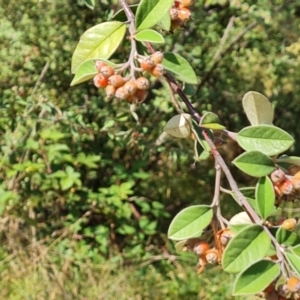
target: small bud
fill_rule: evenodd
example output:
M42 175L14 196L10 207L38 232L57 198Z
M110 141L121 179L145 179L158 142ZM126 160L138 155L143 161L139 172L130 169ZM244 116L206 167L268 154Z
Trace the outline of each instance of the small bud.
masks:
M291 218L284 220L282 224L281 223L281 227L287 230L291 230L295 229L295 228L297 224L297 220L294 218Z

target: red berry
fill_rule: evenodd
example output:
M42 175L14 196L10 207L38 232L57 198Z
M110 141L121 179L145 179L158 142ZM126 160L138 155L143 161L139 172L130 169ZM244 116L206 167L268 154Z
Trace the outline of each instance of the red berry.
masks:
M108 82L111 86L112 85L117 88L123 86L124 84L124 80L122 76L115 74L117 75L113 75L108 78Z
M143 77L140 77L136 79L135 83L138 89L141 90L147 90L149 87L149 82L147 78Z
M100 69L100 73L106 78L108 78L113 75L114 75L114 69L112 67L105 65L107 66L102 66Z
M294 190L294 187L292 181L288 179L286 179L278 185L279 189L282 193L286 195L290 195Z
M102 61L96 61L95 63L95 67L98 72L100 72L101 67L106 66L108 65L104 62Z
M151 70L151 74L156 77L160 77L164 75L165 74L165 70L163 65L161 64L157 64L154 69Z
M94 84L97 88L102 88L106 87L108 83L108 79L104 77L101 73L100 73L96 75L93 80Z

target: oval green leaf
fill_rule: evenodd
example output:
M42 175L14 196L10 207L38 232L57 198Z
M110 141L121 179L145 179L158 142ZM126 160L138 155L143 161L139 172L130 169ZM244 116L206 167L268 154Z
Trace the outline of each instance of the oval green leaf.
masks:
M158 23L157 25L162 29L165 31L170 31L171 25L171 19L169 11L168 11Z
M267 217L268 217L274 212L275 206L275 195L274 188L272 182L269 177L265 176L260 178L256 186L256 194L255 196L258 210L260 215L265 221Z
M141 42L159 43L165 43L165 41L162 35L156 31L151 29L146 29L141 31L140 31L135 35L135 39Z
M105 22L90 28L82 35L78 44L73 54L72 59L72 63L71 70L73 74L81 63L89 59L98 59L96 58L108 59L115 51L123 40L126 30L126 25L120 22L116 21L109 22Z
M246 227L237 233L237 235L233 237L225 249L222 259L222 264L224 271L231 273L238 273L254 263L253 262L257 261L264 258L271 244L270 238L264 230L263 227L255 224L256 225L250 225Z
M95 5L95 0L84 0L85 5L89 8L93 10Z
M169 120L164 128L164 131L170 135L174 137L181 138L186 138L190 136L191 132L191 123L192 123L191 119L191 115L182 113L173 117Z
M299 244L300 244L300 239L298 235L294 232L286 230L283 228L281 227L277 230L276 235L276 239L280 245L281 244L282 244L286 246L295 246Z
M251 125L268 124L272 125L273 120L274 116L274 111L270 102L265 96L257 92L251 91L244 95L242 102L243 103L243 107L249 121L250 121Z
M73 86L79 84L88 80L92 78L98 73L95 68L95 59L89 59L80 64L75 73L75 75L70 85ZM103 61L108 65L112 66L113 67L116 65L112 63L109 61L100 59Z
M201 127L214 130L221 130L225 129L225 126L222 125L217 123L207 123L209 124L200 125Z
M208 226L212 219L213 212L210 206L204 205L195 205L197 206L192 206L184 209L177 214L171 223L168 232L168 238L175 240L181 240L199 236L201 235L203 229Z
M251 176L256 177L260 177L265 176L269 174L276 169L273 161L271 158L259 151L250 151L242 154L235 159L234 159L232 163L242 171Z
M242 148L247 151L255 150L260 151L269 156L277 155L289 149L294 142L293 137L283 130L277 127L269 125L260 125L254 126L246 127L240 131L237 135L237 141Z
M177 54L169 52L165 52L167 53L164 53L164 59L162 63L167 71L168 71L176 75L178 79L184 82L192 84L197 84L197 78L195 73L192 67L191 66L184 58Z
M284 254L287 259L294 270L296 273L297 271L298 276L300 276L300 257L294 254L295 253L290 253L286 252Z
M173 4L174 0L143 0L139 3L138 8L136 14L136 27L138 31L142 30L143 29L147 29L152 27L160 21L169 10Z
M263 291L267 287L277 278L280 273L280 269L279 265L272 261L268 260L260 260L252 265L242 272L243 273L238 274L233 286L233 296L252 294L256 294Z
M213 123L220 123L219 116L214 113L210 112L206 112L206 114L205 112L201 118L199 125L201 125Z

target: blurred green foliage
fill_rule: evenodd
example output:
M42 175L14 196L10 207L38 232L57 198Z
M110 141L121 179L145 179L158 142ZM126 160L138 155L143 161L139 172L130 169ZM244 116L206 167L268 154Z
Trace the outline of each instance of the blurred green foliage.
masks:
M0 58L1 62L0 83L0 165L1 261L15 251L16 244L26 246L34 242L41 241L54 247L56 252L76 262L102 263L109 258L119 260L149 258L166 248L171 252L175 251L166 238L167 228L173 216L182 208L192 204L209 203L213 195L213 160L193 164L193 143L169 138L157 143L166 123L175 113L166 88L159 82L152 79L152 87L145 103L133 110L126 102L109 101L89 82L70 88L72 77L70 70L71 57L80 36L87 29L110 18L119 7L116 1L97 1L95 10L88 9L82 1L14 1L0 0ZM177 52L189 61L199 77L200 87L191 99L200 113L209 110L218 114L222 122L229 130L237 131L247 124L240 101L245 92L253 90L263 93L270 98L275 107L275 124L294 135L296 143L292 151L299 153L300 126L298 126L300 77L300 42L299 38L300 4L296 1L215 1L196 1L193 9L194 17L185 30L177 31L173 34L163 33L168 43L160 50ZM234 143L229 141L222 151L228 163L241 151ZM112 57L115 62L126 62L129 46L128 42ZM237 208L233 201L226 198L223 209L231 216ZM233 169L241 185L251 185L246 177ZM12 225L17 231L10 231Z

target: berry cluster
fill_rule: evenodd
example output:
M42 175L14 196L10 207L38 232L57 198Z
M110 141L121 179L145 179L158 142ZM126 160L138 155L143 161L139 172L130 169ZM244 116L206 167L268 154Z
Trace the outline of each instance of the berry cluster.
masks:
M186 243L183 248L184 251L191 251L195 253L199 258L197 268L197 273L199 274L203 271L206 264L216 264L216 263L220 264L223 252L226 246L234 235L234 233L228 228L220 230L216 233L215 238L215 244L212 248L206 241L201 240L197 238L189 239Z
M170 8L171 26L171 30L175 29L176 28L180 28L184 27L184 24L191 19L191 12L188 7L192 5L194 2L194 0L176 0L178 1L174 1L174 3L171 9Z
M94 84L97 88L105 88L106 92L106 95L108 99L115 97L121 100L125 100L130 103L141 103L146 97L146 91L149 87L149 83L148 79L144 77L140 77L136 79L132 80L123 77L119 74L116 73L114 69L102 61L97 61L95 64L96 69L99 73L93 78Z
M284 170L278 169L271 173L270 177L272 182L274 186L274 188L277 198L281 199L285 195L287 200L293 199L292 195L293 196L298 192L300 191L300 171L293 175L294 176L288 175L283 171Z
M142 70L148 72L152 75L156 77L160 77L164 75L165 74L165 70L163 65L161 64L163 60L163 53L159 51L154 53L151 56L143 57L140 62L140 66Z

